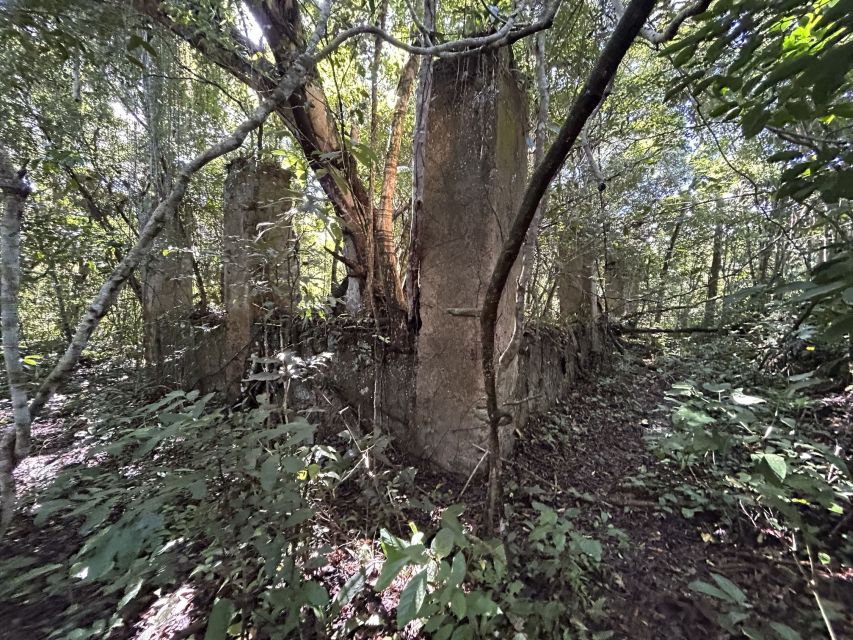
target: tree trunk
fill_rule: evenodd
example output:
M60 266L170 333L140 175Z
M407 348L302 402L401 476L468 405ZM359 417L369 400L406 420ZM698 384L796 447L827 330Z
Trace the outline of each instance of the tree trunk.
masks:
M346 238L344 255L349 263L347 269L350 282L346 295L347 308L356 313L362 306L361 294L370 265L368 259L372 251L373 238L369 232L370 223L371 197L358 175L355 158L342 142L322 87L318 82L308 80L277 111L287 127L291 131L340 219ZM290 0L253 0L247 3L273 51L276 62L274 66L262 60L252 61L224 44L231 36L222 32L220 38L208 37L201 30L174 22L163 8L161 0L134 0L135 8L184 39L212 62L220 66L263 96L268 95L289 63L294 49L301 49L305 37L298 6ZM398 271L386 262L388 255L384 252L375 259L380 272L387 275L390 291L383 291L383 298L396 300L400 288ZM400 307L405 302L399 298Z
M31 191L23 178L23 172L15 173L5 147L0 147L0 189L5 199L2 223L0 227L0 314L2 318L2 332L3 352L12 405L12 424L3 425L0 435L0 539L4 533L12 517L16 495L15 491L14 468L29 453L30 441L31 414L28 405L25 376L21 360L19 342L19 293L21 273L20 246L21 222L25 200Z
M714 322L720 275L722 263L722 255L723 237L724 229L723 225L718 223L715 228L712 250L712 257L707 286L707 296L705 304L703 320L702 326L707 327L712 326Z
M380 282L380 289L384 298L384 305L387 312L396 314L395 309L405 310L405 298L400 281L393 230L394 203L393 198L396 190L399 155L404 131L405 119L419 65L419 57L411 56L404 67L398 83L396 103L392 117L390 134L386 158L379 206L375 218L374 232L376 255L375 270Z
M421 325L420 312L420 287L419 282L422 247L421 242L421 224L423 216L425 159L426 155L427 131L429 119L429 105L431 101L433 78L433 61L429 58L424 60L419 69L415 108L415 120L413 136L412 171L412 205L406 285L406 296L409 328L416 334ZM434 31L437 6L437 0L424 0L424 11L423 24L427 30Z
M654 324L657 325L660 323L663 311L662 307L664 297L666 290L667 280L673 257L676 244L680 235L682 229L684 218L680 216L676 221L664 257L660 275L660 279L657 298Z

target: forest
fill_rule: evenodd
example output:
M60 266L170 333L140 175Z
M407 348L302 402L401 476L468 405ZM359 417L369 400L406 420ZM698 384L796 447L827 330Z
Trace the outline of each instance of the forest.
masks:
M0 375L0 639L298 640L659 639L843 640L853 632L853 0L0 0L0 313L3 359Z

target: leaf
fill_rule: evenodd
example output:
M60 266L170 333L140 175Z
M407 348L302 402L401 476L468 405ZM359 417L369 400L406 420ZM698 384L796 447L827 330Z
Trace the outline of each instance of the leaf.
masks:
M462 620L465 616L467 609L465 593L461 590L455 590L452 595L450 601L450 606L451 610L457 618L457 619Z
M688 583L688 587L692 590L715 598L727 602L736 602L724 592L716 587L706 582L699 580Z
M260 475L260 481L262 489L267 492L272 490L278 478L279 467L280 459L274 455L268 457L261 466Z
M801 636L797 631L782 623L776 622L770 622L769 625L780 639L781 640L802 640Z
M466 574L467 566L465 558L461 551L454 556L452 563L450 576L448 580L448 584L455 587L459 586L463 581Z
M724 576L715 573L711 573L711 576L720 588L734 600L740 604L743 604L747 602L747 597L745 593L730 580Z
M204 640L225 640L229 624L234 611L234 604L228 599L219 599L214 603L209 616L207 628L205 633Z
M774 474L780 481L784 480L787 474L787 465L784 457L777 454L767 453L769 454L760 454L763 459Z
M732 394L731 398L734 403L743 406L750 406L767 402L764 399L754 396L747 395L736 389Z
M349 604L363 589L366 583L366 572L362 569L358 569L360 570L350 577L340 590L335 597L334 602L335 607L339 610Z
M397 610L397 626L402 629L406 625L417 617L423 605L426 596L427 580L427 569L423 569L412 577L401 593Z
M440 559L448 556L452 549L455 537L455 534L450 529L441 528L432 541L431 548L437 558Z
M315 581L307 581L301 587L301 591L306 603L313 607L321 609L325 608L329 603L329 597L328 593L324 587Z
M592 558L597 562L601 562L602 552L602 546L600 542L594 539L585 537L577 537L576 543L579 550L586 555Z
M393 560L386 560L383 564L380 574L374 586L375 591L381 591L387 588L393 581L404 567L411 563L410 559L405 556L397 557Z

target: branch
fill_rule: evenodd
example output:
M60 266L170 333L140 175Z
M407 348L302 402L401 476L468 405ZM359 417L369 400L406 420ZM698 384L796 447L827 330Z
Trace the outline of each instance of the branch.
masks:
M662 31L658 31L650 27L644 26L640 31L639 35L646 40L655 45L661 44L674 38L681 25L689 18L700 14L707 10L712 0L699 0L686 6L674 16L672 20L666 25ZM625 13L625 9L621 0L611 0L611 5L620 19Z
M464 38L433 46L421 46L408 44L392 36L376 26L364 25L353 27L342 32L317 54L318 61L326 57L336 50L342 43L353 37L364 34L372 34L388 43L413 55L418 55L442 58L452 58L470 55L486 49L492 49L511 44L518 40L551 27L560 4L561 0L554 0L540 20L530 25L514 30L515 22L515 14L511 15L498 31L488 35Z

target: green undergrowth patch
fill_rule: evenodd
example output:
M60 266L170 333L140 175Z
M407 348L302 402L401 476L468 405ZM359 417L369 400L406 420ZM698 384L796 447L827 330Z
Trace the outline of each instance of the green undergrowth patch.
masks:
M358 632L410 638L607 638L609 633L589 631L605 616L604 600L593 601L588 593L602 562L602 543L575 528L576 511L549 507L532 486L524 490L501 540L480 538L466 518L465 506L443 504L437 494L413 490L415 471L390 464L384 454L392 444L386 436L343 430L332 443L319 442L316 427L304 417L283 419L281 409L260 396L255 407L232 412L217 406L214 396L175 391L134 410L138 395L91 392L75 405L77 424L87 425L74 445L87 449L82 461L66 467L37 497L31 524L39 539L68 549L48 563L39 549L0 561L0 573L13 577L0 583L0 599L37 610L48 601L63 608L44 624L44 637L71 640L133 637L148 624L168 624L180 614L192 618L185 636L208 640L236 638L347 638Z
M849 459L851 440L849 424L828 419L822 389L826 386L816 373L755 369L760 359L749 361L743 348L736 359L727 357L736 352L719 346L698 345L706 349L716 349L714 359L703 353L693 368L681 364L680 371L691 369L690 378L682 375L666 394L665 401L672 424L646 432L647 445L658 461L655 467L642 469L627 484L636 488L655 489L662 510L706 522L702 536L708 544L731 543L747 548L766 547L796 568L796 581L805 586L785 620L760 619L742 588L721 574L712 573L708 580L694 580L689 587L698 594L709 618L734 637L791 639L822 636L846 623L843 603L821 596L821 582L849 572L853 562L853 537L850 525L853 506L853 478Z

